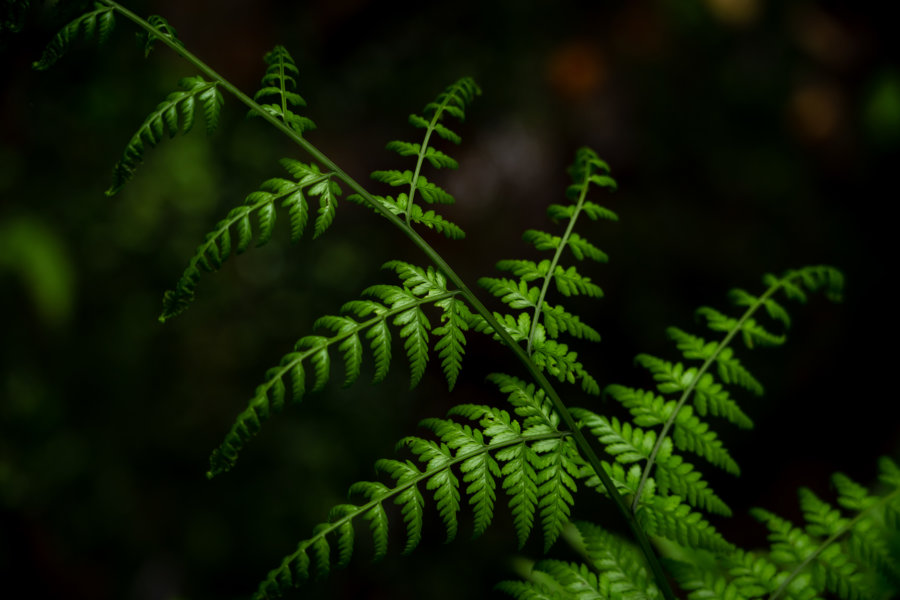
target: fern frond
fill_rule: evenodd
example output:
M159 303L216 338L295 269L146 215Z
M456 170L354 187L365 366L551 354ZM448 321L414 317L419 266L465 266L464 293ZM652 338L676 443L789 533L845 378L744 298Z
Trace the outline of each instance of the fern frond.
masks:
M198 108L202 108L208 133L212 133L216 127L224 100L216 82L208 82L197 76L180 79L179 86L183 89L168 95L164 101L157 105L128 143L121 158L114 168L111 187L106 191L106 196L114 196L132 178L137 168L143 160L145 149L155 147L165 136L174 137L179 131L184 134L191 129L195 119L195 113Z
M363 498L362 504L340 504L330 512L328 522L315 527L311 538L300 542L296 551L284 559L279 567L270 572L254 597L260 599L277 597L284 591L311 578L326 576L331 569L332 540L337 539L338 565L344 565L351 559L353 547L353 522L367 519L374 540L376 561L387 552L389 520L384 504L389 500L400 506L406 531L403 553L410 553L422 539L426 497L420 486L429 492L444 527L447 542L458 534L460 505L465 499L471 507L474 515L473 536L481 535L491 523L495 511L497 480L502 477L502 487L508 496L520 544L524 544L539 512L547 548L553 543L567 523L576 489L575 478L580 476L577 452L568 434L557 429L558 419L541 391L513 377L496 374L491 377L508 397L517 417L501 409L477 405L460 405L450 411L448 419L425 419L420 425L433 433L434 440L408 435L397 444L412 454L413 460L382 459L376 462L376 471L390 479L390 483L375 481L357 482L350 487L350 495ZM456 421L453 417L465 419L473 424Z
M567 220L568 224L562 236L531 229L524 232L523 239L539 249L553 251L552 259L536 262L528 260L504 260L497 263L498 269L510 272L519 279L483 277L477 281L480 285L517 313L507 314L494 313L496 320L515 341L524 341L527 352L536 366L562 381L573 383L580 381L583 391L599 395L599 385L565 343L557 341L562 332L576 338L596 342L600 341L599 333L561 305L553 305L546 300L552 281L563 296L585 295L600 298L602 290L572 267L565 267L559 264L566 247L580 260L586 256L604 262L607 256L590 242L572 231L582 211L591 218L614 217L612 213L586 200L586 195L591 184L614 188L615 182L606 174L608 167L590 149L582 148L576 153L575 162L569 171L574 181L566 193L575 203L567 206L556 204L550 206L549 215L553 221ZM492 327L479 317L475 317L473 324L474 330L497 336Z
M320 207L314 230L314 238L319 236L332 222L337 198L341 193L341 189L333 179L333 173L323 173L315 163L307 164L290 159L281 159L280 164L294 177L294 181L282 178L272 178L262 183L260 189L248 195L242 205L234 208L206 235L174 288L164 294L163 309L159 319L163 322L183 312L193 301L201 273L215 271L230 257L233 248L238 255L248 249L253 239L252 220L256 221L256 246L263 246L270 240L274 230L278 208L288 209L291 240L295 242L301 238L309 219L308 198L318 196ZM231 239L234 233L236 240Z
M398 194L397 200L390 197L375 197L389 210L406 221L407 225L422 224L452 239L460 239L465 236L461 228L431 210L425 212L415 201L417 193L426 203L451 204L455 201L453 196L421 174L425 160L435 168L458 168L457 160L429 145L432 133L458 144L462 140L442 122L446 114L463 121L466 109L481 91L471 78L463 78L447 88L432 102L426 105L422 115L410 114L409 123L426 130L421 143L401 141L390 141L385 148L405 157L416 157L415 170L377 170L370 173L373 179L391 186L407 187L406 192ZM362 202L362 196L354 195L350 199Z
M44 50L40 59L33 63L33 68L40 71L48 69L63 56L80 36L89 41L96 39L99 44L107 40L115 25L114 9L99 2L93 2L93 10L78 17L62 28L54 37Z
M390 261L383 266L395 272L404 286L386 285L371 286L363 291L364 298L345 303L339 315L325 315L314 322L314 327L330 330L331 336L309 335L298 340L293 351L285 355L277 366L267 370L263 383L258 386L247 408L239 414L220 446L211 454L209 478L226 471L235 464L239 452L249 440L257 434L263 422L283 408L290 384L292 402L299 403L306 393L319 391L329 382L332 359L331 352L336 346L344 367L344 386L350 386L360 377L366 346L371 350L375 367L373 382L382 381L388 372L391 362L391 327L395 328L404 345L405 352L410 369L410 384L413 388L422 378L429 358L431 339L431 324L424 310L429 304L441 310L441 325L432 332L437 338L433 349L437 352L450 389L454 386L460 370L465 348L465 335L472 312L458 296L458 292L448 289L446 279L431 267L425 269L400 261ZM307 390L307 366L311 366L314 374L312 386Z
M634 361L650 371L660 396L648 391L616 385L607 387L606 391L629 409L637 424L644 427L663 426L645 463L632 505L635 510L640 510L645 486L652 481L650 474L654 467L661 469L667 454L666 445L671 439L678 448L696 453L715 465L735 474L739 474L739 467L724 447L713 429L698 417L709 414L724 418L741 427L749 428L753 423L709 370L717 366L719 378L726 384L737 385L757 394L762 393L762 386L741 364L729 346L732 340L740 334L748 348L758 345L776 345L784 342L785 336L770 332L753 319L754 312L762 308L785 327L790 321L787 311L772 296L783 289L788 297L802 300L806 297L801 287L811 290L825 287L831 296L838 297L843 277L832 267L807 267L796 271L788 271L781 279L767 274L763 279L769 287L758 297L742 290L734 290L729 294L733 303L746 309L739 318L729 316L713 308L703 307L697 312L706 318L708 329L726 334L720 342L710 342L677 328L669 328L667 332L686 360L697 362L697 367L669 361L646 354L639 354ZM693 468L677 464L670 473L658 475L657 483L662 498L685 497L692 503L708 510L722 512L725 506L713 500L705 486L703 492L690 487L697 475Z
M306 102L296 91L299 71L293 58L284 46L278 45L264 56L264 61L267 66L266 72L261 81L262 87L253 95L253 100L260 103L263 110L281 120L289 127L299 134L317 127L311 119L299 115L293 110L298 107L306 107ZM258 112L251 110L248 116L260 116Z

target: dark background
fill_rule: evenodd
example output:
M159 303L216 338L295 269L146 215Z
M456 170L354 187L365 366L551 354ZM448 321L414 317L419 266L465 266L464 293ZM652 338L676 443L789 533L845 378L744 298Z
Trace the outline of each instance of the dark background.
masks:
M795 321L786 347L741 355L768 388L764 399L740 398L758 427L754 433L716 425L744 472L738 481L703 468L737 517L713 521L730 540L752 546L765 540L746 508L760 505L797 520L795 488L805 484L827 497L829 475L838 469L865 484L874 482L876 456L900 453L900 428L895 414L893 301L895 172L900 129L900 73L883 3L739 0L596 2L167 1L127 3L141 15L164 14L187 46L247 93L257 89L265 51L284 43L302 68L301 89L319 129L307 136L360 182L376 168L409 167L382 148L391 139L417 139L405 119L461 75L473 75L485 91L460 127L459 173L426 173L458 197L444 213L467 231L465 242L433 241L471 284L499 259L535 256L518 238L526 227L549 229L543 207L561 197L575 148L588 144L612 165L621 191L593 196L620 214L620 223L586 224L579 230L612 256L608 266L581 266L608 294L602 301L570 304L605 337L600 346L577 348L601 384L649 385L630 360L641 350L674 358L663 329L673 324L699 331L691 315L700 304L724 305L724 292L733 285L759 291L761 274L816 263L835 264L847 273L847 301L836 306L816 297L807 308L790 307ZM132 183L114 199L103 197L111 168L144 116L192 70L163 47L144 60L133 26L121 19L107 46L81 45L46 74L29 67L79 3L34 4L18 33L4 32L0 48L0 336L0 589L39 598L160 600L244 597L340 501L351 482L374 477L372 463L426 416L440 416L453 403L502 401L481 383L490 370L520 371L497 347L473 338L458 390L448 396L434 359L424 383L409 395L399 346L390 378L375 388L362 381L342 390L338 371L331 386L268 424L228 475L206 482L206 459L258 382L313 322L372 284L391 280L377 266L393 257L423 263L418 251L368 211L343 202L333 228L319 240L289 245L283 220L273 243L228 262L220 274L203 278L195 306L163 327L156 321L162 292L174 283L203 233L264 179L282 175L277 158L303 156L229 97L220 129L210 140L198 130L153 149ZM463 511L460 539L445 547L438 521L429 521L423 546L408 558L399 557L400 528L386 560L372 566L367 532L361 532L353 566L294 597L413 598L489 597L496 581L515 576L514 537L500 495L495 526L477 542L467 540L471 520ZM618 516L588 501L575 512L618 529ZM611 412L617 408L564 387L572 402ZM540 539L522 552L536 558Z

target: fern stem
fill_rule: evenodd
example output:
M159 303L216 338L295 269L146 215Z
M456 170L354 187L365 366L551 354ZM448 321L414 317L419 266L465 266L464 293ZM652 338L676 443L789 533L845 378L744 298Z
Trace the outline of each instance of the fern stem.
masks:
M879 499L879 501L866 508L848 522L839 530L834 533L824 541L798 565L769 597L769 600L777 600L787 589L792 581L813 561L829 546L852 529L854 525L869 513L878 508L879 508L892 501L894 497L900 495L900 487L889 494Z
M162 31L113 0L98 0L104 4L111 7L142 29L156 36L177 54L218 84L299 146L360 196L374 209L405 234L460 291L476 312L480 314L526 369L531 377L545 392L591 466L629 526L645 556L664 597L668 600L675 600L675 596L670 587L667 578L646 534L640 526L625 501L604 469L598 456L603 451L597 441L591 443L581 432L575 420L559 395L525 350L509 335L480 300L435 249L404 221L392 213L369 192L321 151L285 123L266 111L256 102L183 46L176 43Z
M581 211L589 188L588 184L591 174L589 170L585 168L585 181L571 217L570 217L568 225L557 247L546 274L535 309L534 315L528 335L526 351L531 357L533 346L533 342L537 329L543 305L552 279L556 268L573 230L578 217Z
M417 188L416 184L419 177L431 136L439 119L451 97L449 94L447 96L436 110L428 127L425 134L418 154L416 167L411 181L405 215L406 223L407 227L412 227L411 216L415 192Z
M631 511L636 511L644 488L654 465L656 457L676 419L680 411L695 389L700 379L716 361L719 355L730 343L734 337L741 330L744 323L764 304L766 300L779 290L790 276L787 276L771 286L743 314L737 321L733 329L727 333L711 355L702 365L688 386L683 392L670 416L665 423L649 456L645 466L631 506Z

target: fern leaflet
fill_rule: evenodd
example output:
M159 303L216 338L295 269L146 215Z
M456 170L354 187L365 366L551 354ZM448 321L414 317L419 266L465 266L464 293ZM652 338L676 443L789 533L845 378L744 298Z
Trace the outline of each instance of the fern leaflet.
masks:
M787 272L781 279L767 274L763 279L769 287L761 296L755 297L743 291L733 291L730 296L738 305L748 307L740 318L730 317L712 308L702 307L697 313L705 317L710 330L726 333L719 343L709 342L676 328L667 330L686 360L700 362L699 366L687 366L644 354L637 356L636 362L649 370L657 384L656 389L663 397L646 390L637 390L617 385L607 387L605 391L623 404L641 426L663 425L643 470L642 481L633 502L634 509L638 507L643 488L664 444L668 442L669 431L674 428L672 439L677 448L694 452L715 465L735 474L739 472L738 466L724 448L715 432L701 418L709 414L723 418L742 427L749 427L753 424L710 371L714 365L718 367L719 376L725 384L737 385L759 394L763 387L740 363L728 345L739 334L748 348L758 345L782 343L785 336L769 332L751 317L762 306L783 324L789 322L786 310L772 297L780 290L786 290L789 298L804 300L805 296L798 286L806 287L811 292L825 287L828 297L839 297L843 282L840 272L828 266L815 266ZM690 399L693 406L685 406Z
M562 332L576 338L596 342L600 340L599 333L560 305L554 306L546 301L551 281L563 296L584 295L602 297L602 290L588 278L581 275L574 266L564 267L559 264L565 248L569 248L578 259L588 256L605 261L605 254L572 231L581 213L593 219L602 218L616 219L614 213L585 199L591 184L615 189L615 181L607 175L609 167L588 148L580 148L570 172L573 182L566 191L573 203L569 205L552 204L547 212L554 221L567 220L568 224L562 237L531 229L525 232L524 239L535 244L538 250L553 250L553 258L536 263L529 260L503 260L496 265L499 269L511 272L519 279L484 277L477 282L518 314L493 315L515 341L525 342L526 350L535 364L560 380L572 383L580 380L583 391L597 395L601 389L567 345L557 341ZM476 317L475 330L490 334L495 334L484 320Z
M281 164L295 179L273 178L262 183L259 190L247 195L243 205L234 208L206 235L174 288L166 292L163 299L163 310L159 318L163 322L183 312L193 301L201 273L215 271L231 256L232 248L237 255L248 249L253 239L253 220L256 220L256 246L262 246L270 240L274 230L277 208L288 209L291 241L296 241L301 238L309 219L308 197L319 197L318 215L315 220L313 238L317 237L329 227L333 220L338 197L342 190L333 179L333 173L323 173L315 163L307 164L289 159L281 159ZM231 239L234 233L236 240Z
M388 518L384 503L391 501L400 507L406 531L403 553L413 551L422 538L425 500L430 495L441 518L448 542L457 536L459 525L458 515L463 499L471 506L474 515L473 536L481 535L493 520L498 484L508 495L520 543L524 544L535 521L536 513L540 513L546 548L555 541L568 521L580 468L575 447L567 433L557 428L558 419L541 391L513 377L496 374L490 377L508 397L515 416L502 409L479 405L460 405L451 410L449 416L468 421L472 424L450 418L424 420L421 425L431 431L436 439L409 436L399 441L398 448L406 448L415 458L406 460L382 459L376 462L376 470L391 481L359 481L350 487L350 495L363 498L361 504L340 504L330 512L328 522L315 527L311 538L300 542L295 552L284 559L279 567L270 572L255 595L258 599L278 597L287 589L311 578L327 575L331 568L331 540L337 540L340 566L351 558L354 538L352 522L359 519L368 520L375 547L375 560L385 555L388 543Z
M422 224L452 239L464 238L464 230L431 210L425 211L415 201L417 193L428 204L453 204L454 197L420 173L426 160L435 168L457 169L458 165L456 160L430 145L431 135L435 134L458 145L462 139L442 122L446 114L450 115L461 121L465 118L465 110L481 92L472 78L462 78L450 86L424 108L423 115L410 115L410 124L426 130L421 143L390 141L385 148L405 157L416 157L415 170L379 170L372 172L371 177L377 181L396 187L406 187L408 191L400 193L396 198L389 196L375 196L376 200L392 213L405 219L407 225ZM352 195L348 199L362 203L362 196Z
M315 124L311 119L298 115L293 109L306 106L305 100L296 92L299 70L287 49L279 45L265 55L264 61L267 66L266 72L262 79L262 88L255 93L253 100L260 103L263 110L281 120L289 127L299 134L315 128ZM258 112L250 110L250 116L259 116Z
M86 40L96 39L101 44L106 41L114 28L115 20L113 8L98 2L93 2L93 10L78 17L62 28L54 37L44 50L40 59L31 65L37 70L47 70L65 54L80 35Z
M277 366L267 370L264 383L258 386L246 409L239 415L219 447L211 454L209 478L226 471L235 464L239 452L248 441L257 434L263 422L284 407L289 384L293 402L300 402L307 391L306 365L312 365L313 381L309 391L320 391L330 379L332 347L337 347L344 367L344 386L350 386L360 375L366 345L361 337L366 338L374 360L373 382L381 381L388 373L391 362L391 326L399 330L410 368L410 387L417 385L423 374L431 352L431 323L424 309L429 305L440 308L443 324L432 332L438 339L434 344L449 386L453 387L461 367L467 324L472 318L469 308L458 298L458 292L448 289L446 279L431 267L425 269L400 261L392 261L385 264L385 268L394 270L404 285L374 285L362 291L363 298L347 302L342 308L342 315L326 315L317 320L313 326L329 330L332 336L309 335L298 340L293 351L285 355Z
M198 104L202 107L208 133L212 133L217 125L222 105L224 101L216 83L208 82L197 76L180 79L179 86L183 89L168 95L164 101L157 105L128 143L121 158L114 168L111 187L106 191L106 196L114 196L132 178L137 168L143 160L145 148L155 146L167 135L173 138L180 130L184 135L192 128Z

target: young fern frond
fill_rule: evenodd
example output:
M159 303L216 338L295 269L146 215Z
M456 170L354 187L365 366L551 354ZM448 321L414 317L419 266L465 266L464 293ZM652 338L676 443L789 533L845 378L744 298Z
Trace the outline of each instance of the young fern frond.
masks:
M289 127L300 134L308 130L315 129L315 124L311 119L296 114L293 109L306 106L305 100L296 92L297 86L296 78L299 74L299 70L287 49L279 45L265 55L264 60L267 66L266 72L262 79L262 88L254 94L253 100L260 103L263 110L281 120ZM250 116L259 116L258 112L251 110Z
M47 70L67 52L80 35L89 42L95 38L100 45L107 40L115 25L115 17L113 8L94 1L92 10L76 18L61 29L54 37L44 50L40 59L34 62L32 66L37 70Z
M155 147L167 135L172 138L178 133L186 134L193 126L198 105L202 108L206 124L207 133L212 133L217 126L224 100L216 82L208 82L199 76L182 78L178 85L183 89L168 95L164 101L157 105L128 143L121 158L114 168L111 187L106 191L106 196L114 196L132 178L137 168L143 160L145 149Z
M464 500L471 508L474 516L473 537L481 535L493 521L498 486L505 491L515 523L520 546L527 540L536 518L540 516L546 549L552 545L568 522L582 462L568 433L559 429L559 420L542 391L514 377L494 373L490 378L507 395L514 414L490 406L467 404L453 408L446 419L425 419L420 425L433 432L435 440L411 436L401 439L397 448L406 448L415 458L406 460L382 459L376 462L376 470L391 482L358 482L350 487L350 495L363 498L362 504L340 504L329 513L329 521L315 527L311 538L300 542L296 551L284 559L279 567L270 572L254 597L259 599L278 597L288 588L329 573L332 565L331 544L337 542L338 565L344 566L352 555L354 536L353 521L361 518L368 521L375 548L375 561L385 555L388 545L388 514L384 506L389 500L400 507L406 531L403 554L413 551L422 539L426 497L432 499L443 524L447 541L454 539L459 531L459 513Z
M399 193L396 198L389 196L375 196L376 200L393 214L404 219L408 225L422 224L452 239L462 239L465 234L461 228L439 215L433 210L424 211L415 201L417 193L427 203L450 204L454 203L454 197L420 173L426 160L435 168L457 169L457 160L429 145L433 134L457 144L461 143L461 138L443 123L444 116L448 114L463 122L465 115L465 110L481 92L472 78L462 78L450 86L423 109L423 115L410 114L409 122L414 126L426 130L421 143L390 141L385 148L405 157L416 157L415 171L381 170L372 172L371 177L377 181L396 187L406 187L407 191ZM357 194L347 198L362 203L362 197Z
M547 212L554 221L567 220L567 227L562 237L531 229L525 232L524 240L535 244L538 250L553 250L553 258L536 263L529 260L504 260L497 263L499 269L512 272L518 279L483 277L477 283L518 313L505 315L495 312L495 318L517 342L525 342L526 350L536 364L562 381L579 382L586 393L599 394L599 387L594 379L577 359L577 353L570 351L567 345L557 341L562 332L576 338L596 342L600 341L599 333L560 305L552 305L546 301L551 282L555 283L557 291L567 297L577 295L602 296L602 290L587 277L583 277L574 266L564 267L560 264L564 250L568 247L579 261L586 256L604 262L607 256L590 243L573 232L577 219L582 213L593 219L602 218L617 219L613 212L585 199L591 185L616 189L615 181L607 175L609 168L591 149L582 148L577 151L575 161L569 171L573 182L565 192L572 205L552 204ZM493 329L482 319L476 319L475 329L493 335ZM538 286L529 284L539 282Z
M332 352L336 346L344 367L343 385L349 386L359 378L367 344L371 351L374 363L373 384L382 381L390 369L392 354L392 326L404 341L404 347L410 370L410 384L412 388L422 379L431 351L431 336L438 337L432 348L437 352L450 388L454 385L460 369L465 346L465 332L472 317L469 309L459 296L459 292L448 289L446 279L432 268L423 269L400 261L390 261L384 267L394 271L404 285L376 285L363 290L361 299L348 302L341 309L341 315L326 315L316 320L314 327L330 330L332 336L310 335L298 340L293 351L285 355L277 365L266 372L264 382L258 386L246 409L239 415L219 447L211 454L208 478L229 470L235 464L239 452L259 431L263 422L283 409L289 387L292 402L299 403L306 393L320 391L330 379ZM440 309L442 325L433 329L425 310L430 304ZM312 366L313 384L307 389L307 366Z
M313 239L319 237L333 222L338 198L342 192L340 186L334 181L333 173L322 172L315 163L306 164L292 159L283 159L279 162L295 179L271 178L262 183L259 190L249 194L242 205L234 208L206 235L174 288L166 292L163 299L163 310L159 318L163 322L183 312L193 301L201 273L216 271L233 252L239 254L248 249L255 235L252 221L256 221L256 246L262 246L270 240L274 229L278 208L287 209L291 241L296 242L301 238L309 220L308 198L318 197L319 206L313 229Z

